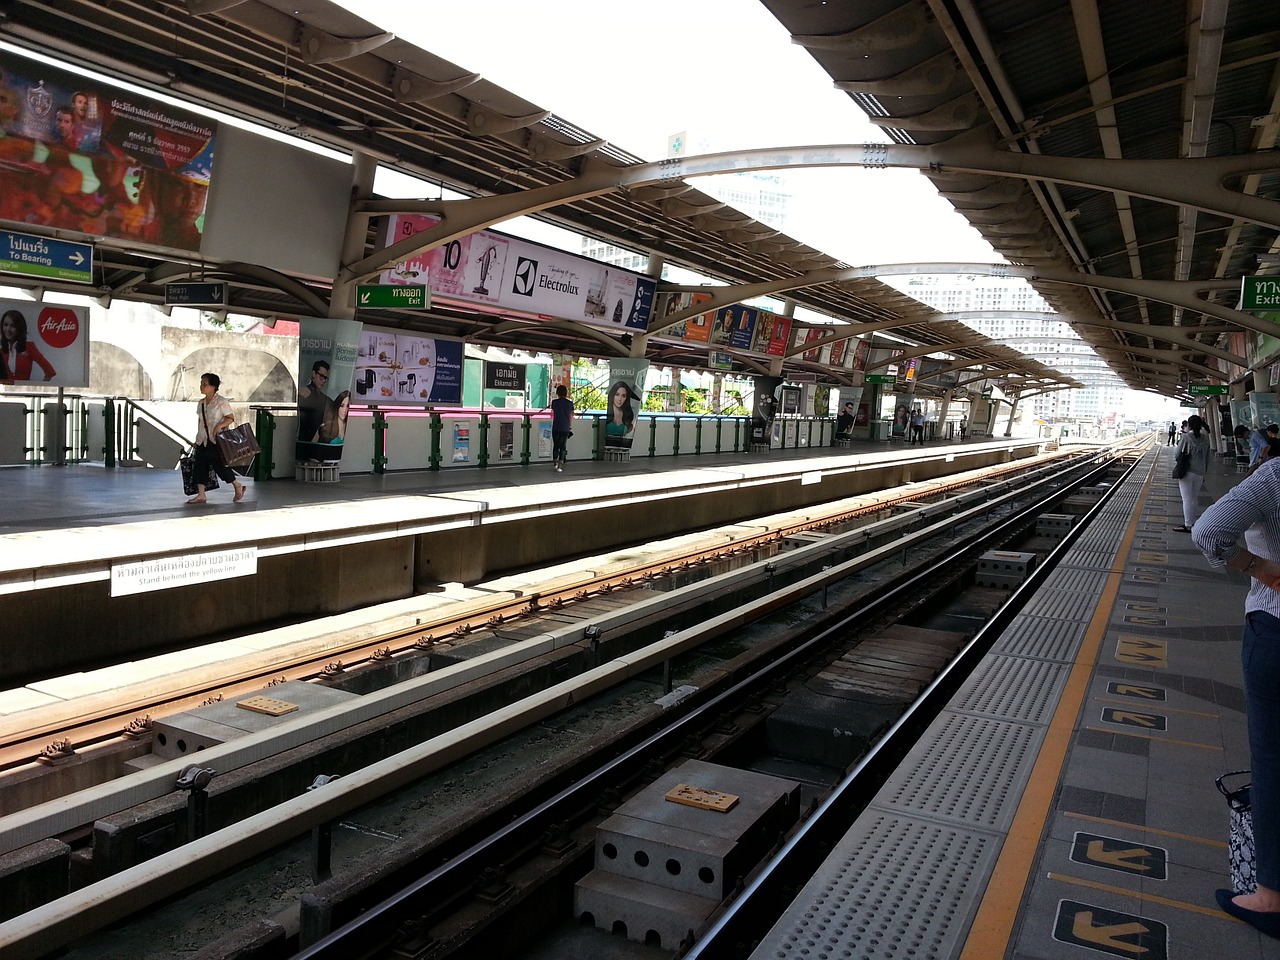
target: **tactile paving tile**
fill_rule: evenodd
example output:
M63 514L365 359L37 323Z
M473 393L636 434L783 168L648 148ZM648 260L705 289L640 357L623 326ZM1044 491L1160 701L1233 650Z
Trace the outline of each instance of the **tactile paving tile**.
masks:
M952 703L954 710L1034 723L1048 723L1056 707L1060 692L1070 671L1070 665L1016 657L988 656L978 671L968 680Z
M999 719L947 712L935 722L890 777L873 805L941 820L1003 830L1011 821L1046 728Z
M1088 626L1087 622L1027 616L1023 614L1016 617L993 646L992 653L1035 658L1064 662L1072 660Z
M865 960L909 960L914 957L948 960L963 949L965 932L985 886L984 879L1000 849L1000 838L950 826L921 822L893 813L868 811L832 851L827 870L813 878L752 953L752 960L781 960L849 957Z

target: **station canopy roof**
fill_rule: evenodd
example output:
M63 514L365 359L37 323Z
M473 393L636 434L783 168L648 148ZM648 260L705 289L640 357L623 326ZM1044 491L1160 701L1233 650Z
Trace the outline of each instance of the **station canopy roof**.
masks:
M1163 0L1140 4L1048 2L881 2L816 4L802 0L765 0L765 5L894 141L879 154L886 164L918 165L1012 264L1008 275L1026 276L1129 385L1173 396L1239 356L1230 336L1248 329L1228 306L1230 282L1276 248L1275 173L1255 168L1226 181L1233 194L1257 201L1242 208L1197 182L1178 193L1151 169L1121 176L1070 161L1100 158L1162 160L1258 153L1272 149L1280 110L1274 102L1280 7L1254 0L1211 0L1189 25L1185 7ZM9 0L0 11L0 35L13 43L345 152L358 152L471 197L500 197L517 213L528 191L560 185L567 200L539 208L538 216L751 291L771 288L860 332L880 331L985 366L985 376L1006 393L1079 386L1079 381L1006 346L988 341L892 288L727 207L678 177L627 187L626 173L643 159L324 0L61 0L55 12L41 0ZM603 356L627 353L628 344L578 325L439 305L427 313L370 315L368 321L512 349ZM160 303L165 273L155 252L102 240L98 250L101 292ZM229 310L262 315L313 313L295 294L231 263L205 265L233 281ZM672 366L705 367L707 347L657 335L649 342L649 358ZM841 381L849 371L823 371L794 354L783 365L787 377ZM600 183L602 172L620 186L587 194L572 189L577 182ZM736 355L739 372L765 372L765 360ZM1056 167L1019 166L1047 154L1062 160ZM327 283L300 277L297 281L324 299ZM364 256L376 246L371 229Z

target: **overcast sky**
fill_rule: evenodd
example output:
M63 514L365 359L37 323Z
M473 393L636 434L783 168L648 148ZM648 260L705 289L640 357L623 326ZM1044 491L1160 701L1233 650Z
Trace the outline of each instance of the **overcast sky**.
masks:
M709 152L799 144L889 142L867 119L757 0L648 0L643 4L616 6L595 0L491 0L468 6L381 0L337 0L359 16L510 91L645 160L663 159L670 134L686 132L689 144L705 143ZM853 265L947 260L985 263L999 260L987 243L914 171L842 169L786 173L795 196L785 233Z

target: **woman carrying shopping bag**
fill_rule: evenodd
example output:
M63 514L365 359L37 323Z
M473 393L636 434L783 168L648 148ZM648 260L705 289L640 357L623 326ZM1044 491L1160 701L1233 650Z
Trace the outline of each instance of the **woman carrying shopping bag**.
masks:
M221 380L215 373L203 373L200 382L200 389L204 399L198 406L198 427L193 449L194 459L193 475L197 478L205 478L211 469L222 482L232 484L234 489L234 502L241 502L247 489L226 464L216 443L216 438L219 432L235 424L229 401L218 394ZM189 504L207 503L205 484L198 481L196 494L185 502Z

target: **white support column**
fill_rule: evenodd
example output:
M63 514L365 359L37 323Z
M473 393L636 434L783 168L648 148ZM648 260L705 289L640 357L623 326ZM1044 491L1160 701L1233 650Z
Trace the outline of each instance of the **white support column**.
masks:
M368 227L368 218L355 212L356 206L371 197L377 161L371 154L356 152L353 156L353 173L352 196L339 264L331 291L329 317L354 320L355 312L355 279L341 269L341 264L350 263L363 257Z
M1019 395L1015 394L1010 401L1010 411L1004 435L1006 438L1011 437L1013 423L1017 413L1018 404L1020 399Z

